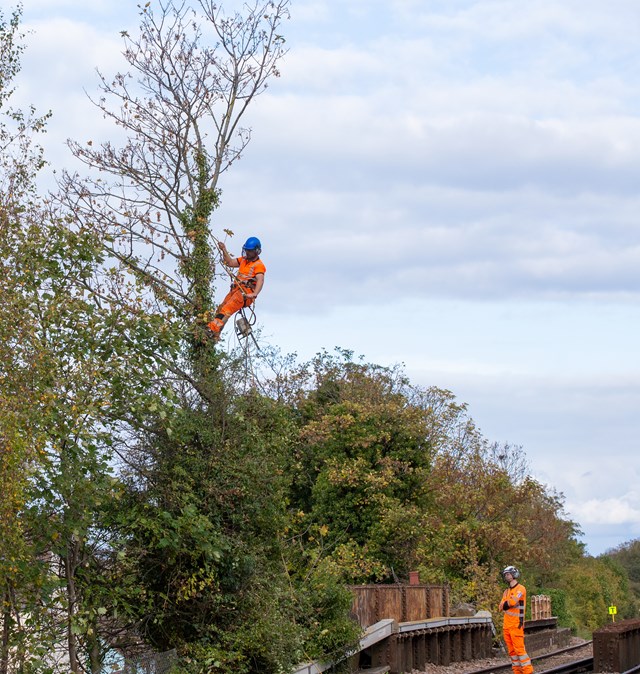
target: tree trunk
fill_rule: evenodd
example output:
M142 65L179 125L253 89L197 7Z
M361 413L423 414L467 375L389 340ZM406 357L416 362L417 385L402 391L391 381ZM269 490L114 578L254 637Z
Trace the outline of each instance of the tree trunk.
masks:
M89 647L90 669L92 674L100 674L102 667L102 660L100 652L100 647L98 637L98 626L94 622L93 627L93 633L90 638Z
M8 584L6 590L10 605L6 608L9 614L14 613L16 625L16 630L18 637L15 660L17 665L11 670L16 672L16 674L23 674L25 667L25 649L24 640L21 638L23 630L17 607L18 605L15 594L15 588Z
M2 601L3 605L2 614L2 619L3 623L2 628L2 639L0 655L0 674L8 674L9 654L10 621L11 617L11 603L8 589L4 588L2 595Z
M72 540L67 548L67 554L64 561L68 600L67 619L67 632L69 667L69 671L75 674L79 671L78 666L77 637L73 630L73 625L74 621L77 597L75 578L75 571L77 567L78 553L78 541Z

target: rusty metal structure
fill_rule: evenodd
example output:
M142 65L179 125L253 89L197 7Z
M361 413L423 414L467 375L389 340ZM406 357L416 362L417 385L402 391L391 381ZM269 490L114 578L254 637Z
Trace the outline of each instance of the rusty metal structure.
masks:
M415 669L423 669L428 662L446 666L453 662L470 661L491 656L493 634L491 618L484 616L479 617L459 617L439 618L395 624L391 635L358 653L357 666L364 669L388 666L391 673L409 672Z
M399 623L449 616L449 588L445 585L432 585L415 583L408 585L397 584L391 585L366 585L350 586L353 594L352 615L364 629L384 619L392 619Z
M593 632L594 672L624 672L633 668L640 663L640 619L634 618L611 623Z
M494 633L490 614L464 617L450 616L449 599L449 589L448 585L420 584L417 574L413 574L409 585L363 585L350 587L353 594L352 615L371 636L362 643L358 654L352 658L356 667L378 669L387 667L389 672L400 672L423 668L428 663L447 665L453 662L467 661L490 656ZM382 634L381 630L385 631L384 639L373 636Z
M571 632L570 628L559 628L557 624L558 620L556 616L542 619L526 621L524 625L526 651L531 655L551 650L555 650L568 647L571 637Z

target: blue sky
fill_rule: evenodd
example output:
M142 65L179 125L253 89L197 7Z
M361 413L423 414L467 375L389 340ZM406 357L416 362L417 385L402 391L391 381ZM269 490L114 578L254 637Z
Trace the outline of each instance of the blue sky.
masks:
M237 232L236 252L249 234L261 237L268 279L257 309L264 338L304 357L339 345L380 364L404 363L413 382L447 388L469 406L469 412L488 439L522 446L534 476L565 494L568 515L581 524L589 553L597 554L640 535L639 441L640 433L640 362L637 345L640 322L640 8L635 0L430 0L294 0L284 32L289 50L278 78L255 103L248 120L254 135L243 159L224 177L222 203L214 224ZM137 30L137 2L30 0L24 11L24 27L30 30L18 95L22 101L55 112L46 137L47 156L56 167L71 165L64 139L89 140L112 132L83 93L97 91L96 67L109 74L122 67L120 30Z

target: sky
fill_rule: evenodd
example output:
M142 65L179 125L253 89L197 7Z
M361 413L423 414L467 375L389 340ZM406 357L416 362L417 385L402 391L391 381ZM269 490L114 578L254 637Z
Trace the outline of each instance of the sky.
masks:
M304 359L338 346L381 366L402 363L413 384L452 390L488 440L523 448L533 477L564 495L566 515L580 525L587 551L594 556L640 536L640 360L638 353L640 315L640 9L637 0L294 0L283 31L289 50L268 90L255 100L246 120L253 137L242 159L222 178L222 203L213 224L237 234L228 246L236 254L247 236L260 236L267 270L265 288L256 305L262 339ZM139 12L135 0L27 0L21 25L28 33L16 101L53 112L43 144L52 168L73 167L65 139L83 141L108 132L107 123L86 96L98 92L96 69L113 74L123 68L121 29L135 35ZM239 5L233 0L221 4L230 10Z

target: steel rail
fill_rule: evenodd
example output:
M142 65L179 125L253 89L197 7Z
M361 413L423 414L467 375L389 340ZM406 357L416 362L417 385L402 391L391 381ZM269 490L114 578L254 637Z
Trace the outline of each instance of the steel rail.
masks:
M594 660L593 656L588 658L585 658L560 665L554 668L540 671L539 674L577 674L585 672L593 672Z
M576 645L570 646L565 648L531 657L532 661L539 661L579 649L592 644L592 640ZM466 674L490 674L493 672L497 672L511 669L511 663L509 662L502 665L495 665L491 667L475 670L465 673ZM623 674L635 674L635 672L628 672ZM554 670L544 670L550 672Z

